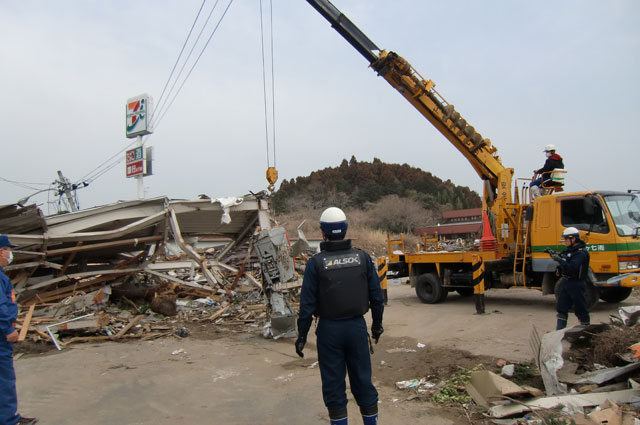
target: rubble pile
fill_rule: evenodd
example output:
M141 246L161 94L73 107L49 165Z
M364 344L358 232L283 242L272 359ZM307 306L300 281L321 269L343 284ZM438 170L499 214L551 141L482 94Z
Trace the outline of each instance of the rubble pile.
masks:
M531 340L535 363L529 364L511 364L503 359L482 359L476 356L456 366L448 373L435 373L433 367L425 368L427 374L416 377L405 377L394 383L406 401L419 399L463 409L470 423L510 425L640 425L640 322L640 306L618 308L619 317L610 316L611 322L570 328L547 333L541 338L534 327ZM387 353L415 353L418 357L425 346L419 343L417 349L401 347L387 350Z
M17 326L20 331L20 341L50 341L59 349L73 342L135 338L149 339L167 335L188 336L187 323L208 323L252 326L265 325L264 336L277 337L291 333L292 319L291 294L299 284L286 234L282 228L271 228L267 195L260 193L237 198L203 199L192 201L172 201L165 198L124 202L46 218L36 206L9 205L0 208L0 233L6 234L17 247L14 251L15 261L4 270L12 280L20 310Z
M586 425L603 424L640 424L640 332L636 312L640 311L640 306L632 307L620 307L619 312L620 318L611 317L611 323L606 323L570 328L548 333L540 338L534 328L531 341L544 386L544 394L536 394L526 387L521 387L501 376L485 377L475 376L467 389L477 403L486 407L489 415L496 419L493 423L517 425L547 423Z

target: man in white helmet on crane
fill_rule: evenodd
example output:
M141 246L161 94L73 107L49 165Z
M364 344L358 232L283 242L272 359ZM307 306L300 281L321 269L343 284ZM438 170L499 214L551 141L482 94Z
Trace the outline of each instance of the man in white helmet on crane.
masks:
M541 185L551 179L551 171L564 168L563 159L560 155L556 153L556 147L552 144L545 145L544 151L547 158L542 168L534 170L534 179L530 184L530 189L531 201L541 195ZM540 176L537 179L536 176Z
M581 325L590 325L590 318L586 296L586 279L588 272L590 259L585 242L580 239L580 234L578 229L574 227L567 227L562 234L566 248L560 255L550 250L546 250L558 264L558 272L565 281L555 289L559 291L556 295L557 301L556 307L557 311L557 324L556 331L566 327L568 319L568 312L572 306Z
M384 306L378 275L370 256L363 251L352 247L351 240L345 238L347 227L347 220L343 210L330 206L320 216L320 226L324 241L320 244L321 252L310 258L305 269L301 292L298 324L298 337L295 343L296 353L304 358L303 350L313 317L319 317L316 330L318 359L322 383L323 399L329 413L331 425L347 425L347 403L345 378L348 371L351 390L359 406L365 425L376 425L378 417L378 394L371 380L372 369L369 351L373 352L364 315L371 307L372 315L371 334L376 343L383 332L382 321Z

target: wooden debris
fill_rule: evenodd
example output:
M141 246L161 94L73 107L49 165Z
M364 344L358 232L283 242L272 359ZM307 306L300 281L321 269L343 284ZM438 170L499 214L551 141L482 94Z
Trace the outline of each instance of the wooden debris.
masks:
M227 306L219 310L207 319L208 320L213 321L220 317L223 314L230 308L230 305L227 305Z
M137 325L140 321L146 317L145 315L138 315L133 319L121 330L112 338L115 339L119 339L123 337L131 328Z
M27 332L28 331L32 316L35 309L35 304L32 304L29 309L25 318L22 324L22 327L19 334L18 341L20 342L25 340Z

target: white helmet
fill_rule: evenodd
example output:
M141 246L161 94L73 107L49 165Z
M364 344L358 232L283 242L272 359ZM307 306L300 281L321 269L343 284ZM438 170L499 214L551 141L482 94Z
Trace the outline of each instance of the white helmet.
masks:
M342 239L345 237L347 229L347 220L346 216L342 210L336 207L330 207L325 209L320 218L320 227L328 240L335 240Z
M545 152L551 151L555 151L556 150L556 146L552 144L549 144L545 146L544 151Z
M578 239L580 239L580 234L578 229L574 227L568 227L563 231L562 236L563 238L572 237Z

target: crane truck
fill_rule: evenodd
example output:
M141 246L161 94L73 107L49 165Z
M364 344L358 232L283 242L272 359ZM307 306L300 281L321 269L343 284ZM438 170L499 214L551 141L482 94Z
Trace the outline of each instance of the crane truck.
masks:
M328 0L307 0L332 26L349 43L368 61L371 68L394 88L465 157L484 183L482 200L483 216L485 220L481 242L478 251L428 252L424 246L416 252L406 253L403 240L388 240L389 271L395 270L397 277L408 277L421 302L433 304L444 301L450 291L465 296L473 295L477 279L474 273L482 263L485 288L508 288L517 286L541 290L543 294L553 294L562 282L555 273L557 265L545 251L562 249L559 237L565 227L576 227L587 245L591 259L587 282L587 298L590 309L601 300L613 303L622 301L630 295L633 287L640 285L640 198L637 192L589 191L567 193L562 191L562 183L553 180L543 188L545 194L531 201L528 186L529 179L514 178L514 169L503 165L496 148L488 138L484 138L435 88L434 82L423 78L404 58L392 51L382 50Z

